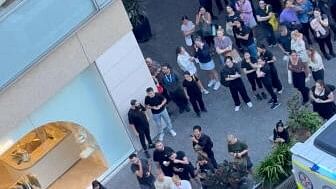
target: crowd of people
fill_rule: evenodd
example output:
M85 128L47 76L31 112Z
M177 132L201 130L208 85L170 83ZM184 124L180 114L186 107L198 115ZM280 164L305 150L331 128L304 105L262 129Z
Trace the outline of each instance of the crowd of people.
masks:
M174 70L170 64L160 64L149 57L145 60L156 86L147 88L144 105L136 99L130 100L131 107L128 114L129 122L135 133L139 138L147 158L151 158L148 149L155 148L152 157L157 169L156 179L152 173L151 161L140 158L135 154L130 155L131 169L137 177L141 189L191 189L190 180L198 183L205 188L204 175L215 171L218 166L213 150L213 142L209 136L203 133L201 126L197 125L192 128L191 142L198 161L194 165L186 153L164 145L163 140L166 132L176 137L167 107L167 103L174 102L178 108L179 113L190 112L189 103L198 118L208 111L207 106L202 97L223 87L227 87L231 94L234 106L233 110L237 112L241 109L241 99L246 103L247 107L253 108L253 98L257 101L267 100L272 110L282 105L279 98L285 88L282 82L286 81L299 91L304 106L311 101L314 110L323 118L327 120L336 113L336 106L334 102L334 93L335 87L326 81L324 75L325 70L324 63L336 57L332 42L332 35L336 40L336 1L324 0L215 0L219 14L225 14L225 23L222 27L214 22L218 17L213 14L212 0L199 0L200 7L197 11L194 21L187 16L182 16L180 29L185 40L185 45L178 46L176 50L176 65L181 70ZM253 165L248 154L248 146L233 135L227 135L228 154L235 159L244 159L247 165L246 170L250 172ZM279 121L273 131L273 144L289 142L288 132L283 123ZM154 144L151 138L148 118L145 110L150 110L155 124L159 129L159 138ZM277 67L285 65L288 73L287 78L279 77ZM243 77L245 76L252 90L252 94L247 93ZM277 47L283 56L279 59L272 53ZM206 79L200 78L198 68L207 75ZM219 58L221 69L217 71L215 62ZM314 80L315 84L309 89L309 78ZM260 34L266 37L262 41L255 38ZM313 46L318 45L321 54ZM207 85L202 84L207 80ZM183 75L177 73L182 71Z

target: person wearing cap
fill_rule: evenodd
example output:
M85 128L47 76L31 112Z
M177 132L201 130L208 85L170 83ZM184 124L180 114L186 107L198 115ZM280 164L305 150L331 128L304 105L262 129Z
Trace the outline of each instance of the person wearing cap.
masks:
M150 132L149 123L147 119L147 117L145 113L146 109L141 103L134 99L132 99L130 103L131 105L128 115L129 124L132 128L136 136L138 136L143 149L144 149L145 155L149 158L150 156L147 150L146 140L147 140L149 149L154 147L154 145L151 139Z

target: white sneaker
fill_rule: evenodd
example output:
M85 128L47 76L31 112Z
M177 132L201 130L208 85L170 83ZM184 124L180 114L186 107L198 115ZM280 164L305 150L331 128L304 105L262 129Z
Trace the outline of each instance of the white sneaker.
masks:
M235 106L234 111L236 112L240 110L240 106Z
M217 81L214 86L213 88L214 90L218 90L219 89L221 85L219 81Z
M247 105L249 108L252 108L253 104L250 102L248 102Z
M207 94L209 94L209 91L205 89L204 88L201 92L206 95Z
M176 132L172 129L169 131L172 136L175 137L176 136Z
M280 91L277 91L278 94L282 94L283 90L282 88Z
M214 80L210 80L207 86L210 87L211 87L217 82Z
M158 138L159 141L163 141L164 135L164 133L161 133L159 136L159 140Z

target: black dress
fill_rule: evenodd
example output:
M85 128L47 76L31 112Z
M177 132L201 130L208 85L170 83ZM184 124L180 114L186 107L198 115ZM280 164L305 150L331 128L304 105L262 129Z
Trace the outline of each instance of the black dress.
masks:
M336 112L336 106L334 102L322 103L318 103L313 101L312 103L313 107L313 111L317 112L321 117L327 120L331 118ZM313 86L311 90L314 97L315 98L323 100L327 100L328 99L328 95L332 92L329 88L326 87L323 95L317 94L315 94L315 86Z

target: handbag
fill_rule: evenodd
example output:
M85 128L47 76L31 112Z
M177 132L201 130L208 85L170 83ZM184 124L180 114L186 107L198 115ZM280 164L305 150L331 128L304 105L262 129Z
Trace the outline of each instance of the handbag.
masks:
M273 30L273 31L277 31L279 26L278 20L277 19L274 14L273 14L268 21L268 23L272 26ZM266 12L270 11L269 10L269 6L270 5L266 6Z

